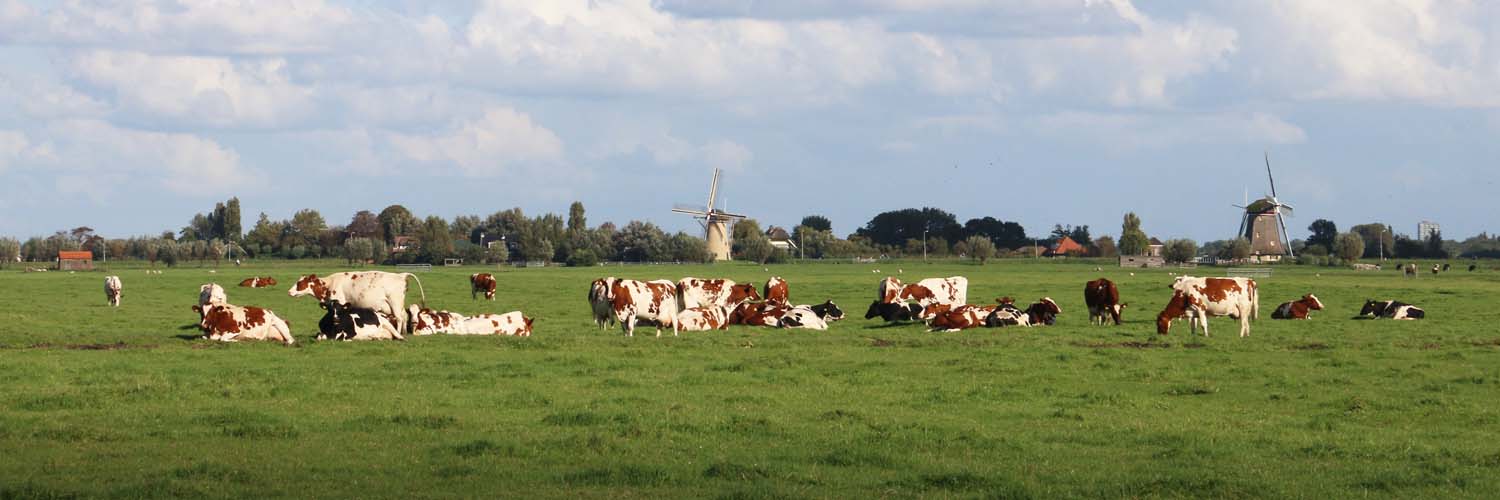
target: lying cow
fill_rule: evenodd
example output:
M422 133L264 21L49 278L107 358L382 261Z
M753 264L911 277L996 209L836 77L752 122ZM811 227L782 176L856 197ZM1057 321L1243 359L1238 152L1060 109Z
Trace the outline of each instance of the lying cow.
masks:
M406 331L410 328L406 308L407 277L417 281L422 297L425 304L425 293L419 279L411 273L392 273L380 271L336 272L321 278L314 274L301 277L287 293L292 297L311 295L321 303L339 302L356 308L369 308L391 319L399 331Z
M845 315L843 310L830 300L826 300L824 303L813 305L800 305L795 307L808 309L812 311L821 319L827 322L839 321L844 319Z
M471 285L471 299L477 299L478 294L483 293L487 300L495 300L497 285L496 281L492 274L486 273L476 273L471 275L470 279Z
M458 335L499 335L529 337L532 332L533 318L525 317L521 311L514 311L503 314L482 314L464 319L457 331L451 333Z
M1271 316L1272 319L1308 319L1310 311L1319 310L1323 310L1323 305L1319 299L1313 294L1307 294L1298 300L1284 303L1278 306L1273 312Z
M649 322L656 326L656 335L660 337L662 325L672 326L674 336L678 334L676 318L679 310L675 284L667 280L643 281L621 279L613 282L610 291L611 305L615 320L620 323L627 336L632 336L637 323L641 321Z
M335 301L326 303L326 312L319 322L319 333L314 339L321 340L361 341L368 340L405 340L390 316L371 308L353 306Z
M1425 319L1425 311L1415 306L1392 300L1378 301L1371 299L1365 303L1360 312L1360 316L1373 316L1377 318L1382 318L1402 320Z
M924 308L918 304L892 303L876 301L870 305L865 316L866 319L871 319L877 316L888 322L903 321L911 321L919 318Z
M946 304L937 304L924 309L923 314L930 315L929 331L938 331L955 332L965 329L986 326L986 319L1000 306L987 306L963 305L953 307Z
M275 286L278 282L272 277L257 277L259 276L245 279L240 282L237 286L252 288L260 288L264 287Z
M736 307L730 314L729 319L730 324L753 326L780 327L780 319L790 308L784 305L767 302L745 302Z
M1023 326L1043 326L1055 324L1056 316L1062 312L1057 303L1048 297L1043 297L1037 302L1030 305L1024 310L1014 305L1014 300L1007 297L996 300L1000 304L993 308L988 316L984 317L983 324L990 327Z
M732 310L727 306L719 306L694 307L681 311L676 317L675 331L695 331L726 330L730 323L729 318Z
M289 324L269 310L257 307L232 305L223 303L212 303L208 305L193 305L191 309L200 314L199 328L207 339L225 342L236 342L240 340L276 340L288 345L294 344Z
M1208 337L1208 316L1228 316L1240 320L1240 337L1247 337L1250 331L1249 320L1258 319L1258 289L1254 280L1247 278L1202 278L1183 276L1176 278L1172 287L1174 294L1157 319L1158 334L1168 334L1171 321L1185 317L1190 320L1190 333L1194 333L1196 327L1201 326Z
M689 277L678 281L676 285L677 295L682 309L712 306L725 306L732 309L741 303L747 301L760 301L762 297L752 284L737 284L733 280L721 279L711 279L707 280Z
M1120 303L1118 290L1113 282L1103 277L1086 283L1084 294L1090 317L1090 324L1097 325L1105 325L1106 315L1111 319L1116 326L1121 325L1121 313L1126 304Z
M438 311L412 304L409 308L408 312L412 322L412 334L421 336L445 333L456 333L467 318L460 314L447 311Z
M789 304L789 290L788 283L783 279L779 277L770 277L766 283L764 289L764 301L777 304Z
M785 311L779 319L779 326L783 328L797 328L817 330L827 330L828 326L827 322L820 313L816 311L810 306L795 306Z
M122 291L122 284L118 276L111 275L105 278L104 288L107 300L110 306L119 307Z
M594 322L603 330L614 323L614 313L612 305L611 289L617 278L611 277L597 279L592 282L588 296L592 311Z

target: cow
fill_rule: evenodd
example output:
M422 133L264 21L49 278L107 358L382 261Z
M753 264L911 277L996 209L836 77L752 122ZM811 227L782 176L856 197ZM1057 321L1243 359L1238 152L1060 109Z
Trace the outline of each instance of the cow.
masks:
M414 304L409 307L408 312L412 322L411 333L418 336L444 333L455 333L468 318L460 314L447 311L437 311Z
M1417 277L1417 266L1413 263L1408 263L1402 268L1406 277L1411 278Z
M1042 297L1039 301L1030 305L1025 311L1029 325L1055 325L1056 316L1062 313L1059 305L1054 301L1048 297Z
M1099 277L1099 279L1087 282L1085 288L1085 301L1089 309L1090 325L1104 325L1106 321L1106 313L1116 326L1121 324L1121 312L1127 305L1119 302L1119 293L1114 283L1107 279Z
M1442 266L1442 271L1444 272L1448 272L1451 268L1451 264L1449 263L1444 263Z
M1208 337L1208 316L1229 316L1240 321L1240 337L1248 337L1250 330L1249 321L1258 318L1258 288L1254 280L1247 278L1204 278L1181 276L1175 279L1171 287L1175 293L1157 319L1158 334L1167 334L1173 319L1187 317L1190 321L1190 333L1194 333L1197 326L1201 326Z
M610 293L613 283L618 279L613 277L606 277L594 280L591 285L588 297L592 310L594 322L603 330L614 323L614 317Z
M871 319L877 316L888 322L903 321L911 321L919 317L924 308L919 305L913 304L882 302L877 300L872 302L864 318Z
M476 273L471 275L470 279L471 285L471 300L477 299L478 294L483 293L487 300L495 300L497 283L493 275L486 273Z
M934 304L946 304L952 306L957 306L966 304L968 280L964 277L957 276L946 278L931 278L922 280L915 284L904 285L896 299L900 301L908 301L915 300L920 305L924 307Z
M729 323L750 326L757 326L780 327L780 317L789 310L788 306L767 302L757 303L753 302L745 302L736 307L729 316Z
M930 327L929 331L940 331L953 332L986 325L986 319L1000 306L986 306L960 305L955 307L944 304L938 304L924 309L923 314L931 314Z
M900 280L896 278L887 276L879 284L876 301L880 303L896 303L903 286Z
M211 303L207 305L193 305L191 309L200 314L199 328L207 339L225 342L236 342L240 340L276 340L288 345L295 344L289 324L269 310L257 307L232 305L224 303Z
M260 288L274 286L278 283L273 277L260 277L258 276L245 279L240 282L237 286L252 288Z
M1473 272L1477 269L1477 265L1471 264L1472 265L1468 266L1468 272Z
M1369 298L1360 311L1360 316L1373 316L1377 318L1382 318L1402 320L1425 319L1425 311L1415 306L1392 300L1378 301Z
M779 319L779 326L783 328L799 328L817 330L828 330L828 325L821 315L808 306L796 306L785 311Z
M993 327L1018 326L1042 326L1055 324L1056 316L1062 313L1059 305L1053 300L1048 297L1043 297L1023 310L1014 305L1014 299L1004 297L997 300L998 306L991 308L989 314L985 316L982 322L984 326Z
M675 284L667 280L643 281L620 279L612 283L610 291L611 305L615 320L619 322L627 336L632 336L637 323L642 320L655 324L657 337L661 336L661 328L665 325L671 326L674 337L678 334L676 318L679 305Z
M731 312L730 306L715 305L715 306L694 307L681 311L676 317L675 331L695 331L726 330L730 323L729 319Z
M104 289L107 301L110 306L118 307L120 305L122 290L122 283L118 276L111 275L106 277L104 283Z
M837 306L832 300L827 300L823 303L814 305L800 305L795 307L810 309L822 319L828 322L843 320L845 316L843 310Z
M679 280L676 286L677 296L680 301L680 308L684 310L697 307L716 306L726 306L732 308L747 300L761 301L761 296L752 284L736 284L733 280L721 279L710 279L706 280L689 277Z
M770 277L766 283L764 289L764 300L771 303L780 304L789 304L789 292L788 283L780 277Z
M1314 294L1306 294L1301 299L1294 301L1286 302L1278 306L1273 312L1271 316L1272 319L1308 319L1310 311L1319 310L1323 310L1323 304Z
M353 306L342 302L332 301L326 304L327 310L319 322L319 332L315 340L326 340L361 341L368 340L405 340L392 318L393 315L386 314L372 308Z
M503 314L482 314L465 318L456 330L449 333L457 335L499 335L529 337L532 332L533 319L525 316L519 311L514 311Z
M1435 275L1439 274L1440 270L1440 265L1436 264L1434 264L1431 269L1431 274Z
M201 306L206 306L212 304L218 304L227 303L227 297L224 289L219 285L215 283L208 283L200 286L200 294L198 304Z
M369 308L390 317L399 331L411 331L405 307L407 286L407 277L417 281L422 300L425 305L425 293L419 279L411 273L392 273L379 271L336 272L321 278L314 274L302 276L288 291L290 297L310 295L325 305L332 301L359 308Z

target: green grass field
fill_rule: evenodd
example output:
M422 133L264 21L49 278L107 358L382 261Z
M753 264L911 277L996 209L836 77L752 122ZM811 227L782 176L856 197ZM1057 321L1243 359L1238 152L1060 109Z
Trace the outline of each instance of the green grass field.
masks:
M1309 497L1493 498L1500 490L1500 330L1500 273L1455 272L1406 280L1398 273L1283 266L1261 284L1263 309L1250 338L1238 339L1234 320L1213 319L1213 337L1190 337L1182 322L1166 337L1155 335L1153 319L1169 297L1170 270L1094 270L1096 263L1001 261L986 265L905 263L676 266L498 270L499 301L472 302L466 287L471 267L420 273L431 306L467 313L521 311L537 319L530 339L437 336L383 343L315 343L310 340L322 311L309 299L290 299L285 292L299 273L345 270L341 262L170 269L150 276L137 267L113 269L124 281L123 307L106 307L101 272L0 274L0 498L61 497L641 497L965 497ZM719 276L758 284L771 274L788 278L794 302L834 300L850 315L827 332L743 328L659 338L594 328L585 297L590 279L606 275L643 279ZM880 278L900 269L905 280L964 274L974 303L1009 294L1024 303L1049 295L1064 308L1056 326L926 333L921 325L890 326L861 318ZM269 307L291 322L299 347L262 343L220 344L196 339L194 304L199 283L224 283L232 303ZM1103 275L1117 282L1128 307L1121 327L1090 327L1080 294L1084 282ZM1395 298L1425 307L1429 320L1411 322L1351 320L1365 298ZM1269 320L1274 305L1312 291L1329 307L1305 323ZM272 274L283 284L263 291L234 287L240 278Z

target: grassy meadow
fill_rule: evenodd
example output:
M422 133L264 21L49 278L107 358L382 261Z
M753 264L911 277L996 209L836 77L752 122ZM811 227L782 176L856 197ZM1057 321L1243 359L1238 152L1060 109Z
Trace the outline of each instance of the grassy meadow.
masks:
M1500 327L1500 271L1462 271L1407 280L1397 272L1282 266L1261 282L1261 318L1242 340L1232 319L1212 319L1212 337L1190 336L1181 321L1168 336L1155 335L1153 319L1169 297L1170 270L1124 270L1101 263L1004 260L988 264L904 262L500 269L497 302L471 301L466 277L481 267L441 268L420 275L430 306L466 313L522 311L537 320L530 339L437 336L382 343L312 343L320 310L310 298L292 299L285 292L300 273L348 270L342 262L251 262L242 267L168 269L157 276L132 265L112 269L125 283L121 308L106 306L100 272L0 273L0 498L159 497L431 498L436 497L576 498L1167 497L1185 498L1308 497L1492 498L1500 489ZM788 279L794 302L837 301L850 317L824 332L733 327L728 331L653 337L648 327L632 338L593 327L585 296L591 279L607 275L641 279L721 277L759 284L773 274ZM1045 294L1064 309L1055 326L927 333L920 324L890 325L862 318L881 276L904 278L967 275L975 304L1006 294L1026 305ZM198 339L192 310L200 283L224 284L232 303L268 307L290 322L299 346L258 343L220 344ZM1102 276L1115 280L1128 306L1123 327L1090 327L1080 292L1085 281ZM1406 322L1351 319L1366 298L1397 299L1425 307L1428 320ZM1329 307L1306 322L1269 320L1273 307L1312 291ZM251 275L273 275L281 285L253 291L232 285Z

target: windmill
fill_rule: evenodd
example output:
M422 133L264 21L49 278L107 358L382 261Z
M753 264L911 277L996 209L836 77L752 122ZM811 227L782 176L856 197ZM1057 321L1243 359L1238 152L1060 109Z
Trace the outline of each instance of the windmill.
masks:
M1290 240L1283 217L1283 211L1286 216L1292 216L1293 207L1278 200L1268 154L1265 157L1270 194L1254 202L1250 202L1245 205L1233 205L1244 210L1238 235L1247 239L1250 243L1252 259L1271 261L1279 260L1283 256L1295 256L1287 242Z
M679 204L673 208L672 212L693 215L704 229L708 250L714 260L731 260L729 223L746 218L746 216L726 212L715 208L721 170L715 167L713 174L707 205L701 208Z

